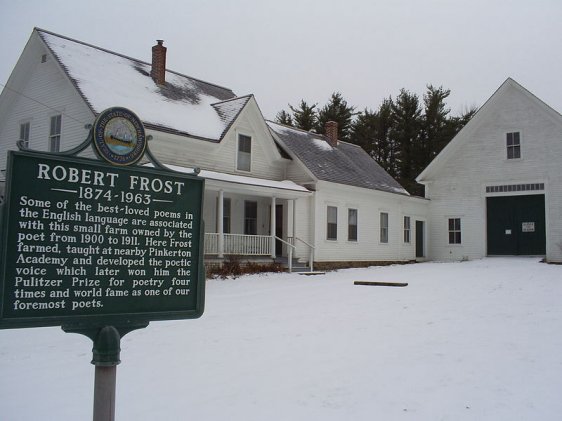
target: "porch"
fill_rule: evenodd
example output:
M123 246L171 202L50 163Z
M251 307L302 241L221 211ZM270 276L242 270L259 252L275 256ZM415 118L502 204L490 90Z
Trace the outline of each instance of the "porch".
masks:
M235 256L248 260L257 261L266 259L272 261L283 257L289 269L292 269L293 262L297 259L303 262L314 262L314 246L297 236L297 225L301 225L302 230L310 212L303 212L303 206L307 208L312 193L305 188L289 181L276 181L202 171L200 175L205 178L205 195L203 213L205 224L204 247L205 259L217 262Z

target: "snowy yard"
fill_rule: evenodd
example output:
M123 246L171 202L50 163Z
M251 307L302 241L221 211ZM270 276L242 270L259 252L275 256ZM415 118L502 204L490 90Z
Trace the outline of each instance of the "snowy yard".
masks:
M530 258L493 258L461 263L435 263L343 270L313 277L285 274L249 276L231 280L208 280L205 315L197 320L151 323L148 328L131 333L122 340L121 364L117 370L117 421L170 420L255 420L282 421L307 420L562 420L562 266L547 265ZM0 331L0 419L4 421L69 420L91 420L94 366L90 365L92 341L79 335L63 333L58 327ZM409 282L406 288L354 286L353 280Z

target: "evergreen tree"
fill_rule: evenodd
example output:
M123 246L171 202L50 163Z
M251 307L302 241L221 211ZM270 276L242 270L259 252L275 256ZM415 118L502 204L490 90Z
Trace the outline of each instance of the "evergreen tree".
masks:
M459 117L456 117L452 119L455 121L456 125L455 130L456 128L455 134L467 124L478 111L478 107L474 106L472 106L464 110L463 111Z
M423 159L420 163L422 168L416 168L421 172L425 167L442 149L451 139L451 125L448 116L450 109L446 108L445 100L450 94L450 90L446 90L441 85L438 89L428 84L426 93L424 95L424 113L422 125L423 129L422 137L423 139Z
M310 106L302 99L298 108L289 105L293 116L283 110L277 114L276 121L306 130L314 129L319 133L324 133L326 122L331 120L338 123L339 136L341 140L350 141L360 146L408 191L412 194L423 195L423 187L415 182L415 178L464 126L478 110L474 106L457 117L451 117L445 102L451 91L440 86L436 88L432 85L428 85L421 104L417 95L402 88L394 101L391 96L382 102L378 110L374 111L367 109L359 113L355 113L355 107L349 105L339 92L334 92L326 105L317 111L316 104Z
M363 111L358 113L356 119L352 125L352 129L351 142L359 146L364 150L372 157L379 162L379 157L377 131L378 113L366 109Z
M275 119L276 122L287 126L293 126L293 120L291 115L284 110L281 110L283 111L278 112Z
M349 106L347 102L339 92L334 92L326 105L318 111L318 116L316 126L316 131L319 133L325 133L325 124L329 121L334 121L338 123L338 134L339 139L346 141L350 140L352 122L355 114L355 107Z
M392 111L392 137L399 147L399 156L397 156L398 170L398 181L410 192L418 193L419 188L414 180L418 173L417 171L423 164L421 134L421 114L422 112L418 96L408 91L403 88L391 107Z
M293 113L292 120L295 127L308 131L316 127L317 117L316 109L316 104L310 106L302 99L299 108L295 108L289 104L290 109Z
M358 114L356 120L352 125L351 136L351 141L360 146L387 171L391 175L395 177L398 173L397 161L398 149L396 144L391 137L392 123L392 98L390 97L383 101L378 110L374 112L366 109Z

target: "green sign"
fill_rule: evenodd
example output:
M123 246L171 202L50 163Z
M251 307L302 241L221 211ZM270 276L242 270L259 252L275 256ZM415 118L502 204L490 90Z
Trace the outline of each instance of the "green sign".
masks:
M154 320L196 318L202 314L204 302L204 277L202 259L202 210L204 183L200 177L164 171L146 167L119 167L101 162L80 158L54 157L36 152L9 152L8 159L6 201L3 212L2 255L0 265L0 328L70 325L85 326L123 325Z

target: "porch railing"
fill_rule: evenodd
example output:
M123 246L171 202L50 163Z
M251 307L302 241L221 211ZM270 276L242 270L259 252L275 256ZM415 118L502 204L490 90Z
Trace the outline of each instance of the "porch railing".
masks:
M271 236L263 235L224 234L223 234L223 255L242 255L265 256L271 256L272 252L272 240ZM287 246L289 267L290 272L292 269L292 260L293 254L296 250L296 243L300 242L308 248L309 252L309 265L310 271L313 271L313 267L315 246L297 237L290 237L286 241L278 237L274 237L283 243ZM206 255L219 255L220 247L220 233L205 233L205 244L204 251Z
M271 256L271 236L261 235L226 234L223 234L224 241L223 248L223 255L243 255L266 256ZM205 233L205 254L219 254L219 246L220 234L216 233Z
M313 272L313 266L314 258L315 246L305 241L298 237L289 237L288 239L289 243L293 245L293 247L296 247L296 242L298 241L302 243L309 248L309 264L310 272Z

